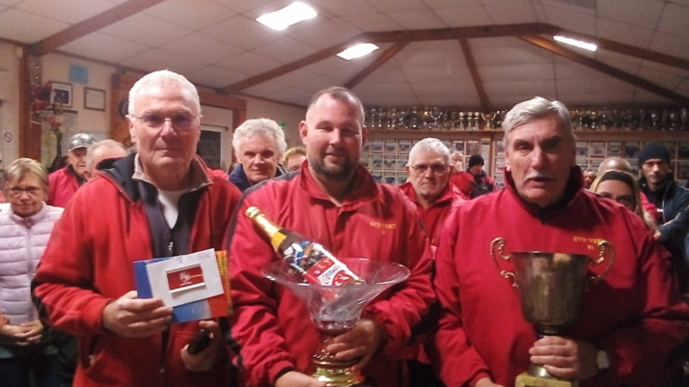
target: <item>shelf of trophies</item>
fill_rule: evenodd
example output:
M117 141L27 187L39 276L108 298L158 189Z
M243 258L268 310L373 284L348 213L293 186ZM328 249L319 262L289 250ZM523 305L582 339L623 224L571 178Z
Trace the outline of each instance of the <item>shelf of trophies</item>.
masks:
M411 133L444 132L454 133L458 132L465 133L499 130L507 110L498 110L490 112L466 112L455 109L442 109L438 107L428 107L394 108L369 108L366 112L367 127L375 133L379 131L392 131L398 133L407 131ZM638 132L642 133L649 132L689 132L689 108L681 108L616 109L600 108L570 109L573 129L577 132Z
M481 154L486 161L485 170L494 176L499 187L503 183L504 155L503 133L501 126L506 111L502 110L487 113L475 112L463 112L456 109L424 108L369 108L366 112L369 139L363 149L362 162L378 181L391 184L400 184L407 180L405 168L410 148L418 141L427 137L440 138L450 149L464 152L466 162L471 154ZM618 156L628 159L635 168L639 149L648 141L662 141L672 150L676 176L681 182L689 178L689 125L688 108L615 109L599 108L570 110L572 125L577 137L577 163L584 169L595 169L605 157Z

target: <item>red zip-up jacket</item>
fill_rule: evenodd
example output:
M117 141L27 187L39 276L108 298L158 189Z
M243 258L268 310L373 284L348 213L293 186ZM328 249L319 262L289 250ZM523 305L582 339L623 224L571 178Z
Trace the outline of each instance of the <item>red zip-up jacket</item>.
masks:
M461 190L449 182L437 200L431 204L428 208L424 208L418 201L415 190L411 182L407 182L399 186L399 187L411 201L415 204L424 228L429 239L430 244L433 248L437 247L443 224L455 202L466 200L470 200L470 198L464 195Z
M428 350L439 369L441 378L447 386L472 386L480 378L490 376L495 383L512 386L518 373L525 372L529 364L529 349L537 339L534 328L522 315L519 289L511 286L513 281L502 276L501 270L514 271L513 263L500 258L494 260L490 253L491 243L497 236L505 239L505 256L515 251L537 251L587 255L598 259L598 241L607 240L615 249L614 259L606 254L607 262L589 267L589 274L601 274L608 263L613 262L603 281L589 284L582 297L578 319L566 332L566 336L587 341L609 353L611 367L595 377L580 382L580 386L662 386L670 352L689 337L689 307L680 300L676 281L671 274L669 253L654 241L641 218L621 205L598 197L583 189L583 177L579 168L573 167L564 204L556 209L542 212L520 200L508 172L506 189L461 203L448 217L437 252L435 285L444 312L434 339L436 351Z
M268 240L244 213L248 206L258 206L267 217L285 228L321 244L337 257L357 257L402 263L412 271L408 280L393 288L366 308L364 314L376 319L383 331L384 346L364 370L366 377L372 379L377 387L400 387L405 385L403 370L407 342L412 334L412 328L424 316L435 297L430 280L431 258L425 251L425 235L420 227L416 210L397 187L375 183L370 174L360 165L356 171L357 181L352 194L338 207L318 188L305 162L300 172L269 180L245 191L233 228L230 252L230 266L234 312L232 333L241 346L240 354L245 370L245 384L254 387L272 386L279 373L290 368L309 374L310 358L321 339L302 301L261 274L262 267L278 258Z
M135 154L115 162L113 171L101 172L100 176L81 187L73 198L73 202L56 225L34 280L34 294L42 314L51 325L79 338L79 359L73 386L172 387L225 386L229 384L226 364L221 361L209 372L190 372L185 370L179 352L199 330L198 321L171 325L168 343L162 343L162 334L143 338L125 338L105 331L102 324L102 313L106 304L136 289L132 262L153 258L151 234L145 209L138 192L136 181L132 179ZM190 253L212 248L222 250L225 246L231 215L239 199L239 191L225 179L210 176L199 158L191 164L205 175L206 183L198 189L202 190L190 236Z
M67 166L54 172L49 175L49 199L45 202L49 205L65 208L72 198L80 186L79 179L69 163Z

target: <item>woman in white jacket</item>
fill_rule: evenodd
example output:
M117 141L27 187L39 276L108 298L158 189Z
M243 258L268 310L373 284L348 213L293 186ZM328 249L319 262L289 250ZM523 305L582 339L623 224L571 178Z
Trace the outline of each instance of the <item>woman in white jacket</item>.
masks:
M7 202L0 205L0 313L7 322L0 325L0 373L3 387L29 387L30 374L39 387L62 385L58 376L57 349L51 342L43 325L38 319L37 312L31 300L30 285L37 265L47 244L55 222L61 217L63 209L46 205L49 187L46 169L37 161L26 158L20 158L13 162L7 170L3 192Z

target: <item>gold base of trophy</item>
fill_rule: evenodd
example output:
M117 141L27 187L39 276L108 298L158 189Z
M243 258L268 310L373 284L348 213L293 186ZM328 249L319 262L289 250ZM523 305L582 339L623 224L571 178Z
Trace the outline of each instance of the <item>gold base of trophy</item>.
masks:
M332 338L333 337L327 337L322 344L318 352L312 356L312 362L315 367L315 372L311 375L318 380L326 383L326 387L366 387L363 376L358 373L352 372L351 367L357 362L345 362L338 360L330 353L325 349Z
M523 373L518 375L515 382L515 387L578 387L579 385L578 381L571 381L554 379L535 376L530 375L527 373Z
M315 372L311 375L321 382L325 382L327 387L365 387L367 386L359 375L352 372L350 368L329 368L317 367Z

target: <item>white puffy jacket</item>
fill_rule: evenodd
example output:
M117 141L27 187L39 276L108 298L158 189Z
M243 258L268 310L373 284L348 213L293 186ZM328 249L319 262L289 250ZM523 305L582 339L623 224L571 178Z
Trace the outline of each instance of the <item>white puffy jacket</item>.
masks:
M0 313L4 315L9 319L9 323L14 325L33 320L37 318L36 311L31 301L30 286L37 265L46 247L55 222L60 218L63 212L62 208L49 206L44 203L40 211L32 216L24 218L15 215L8 203L2 203L0 207Z

